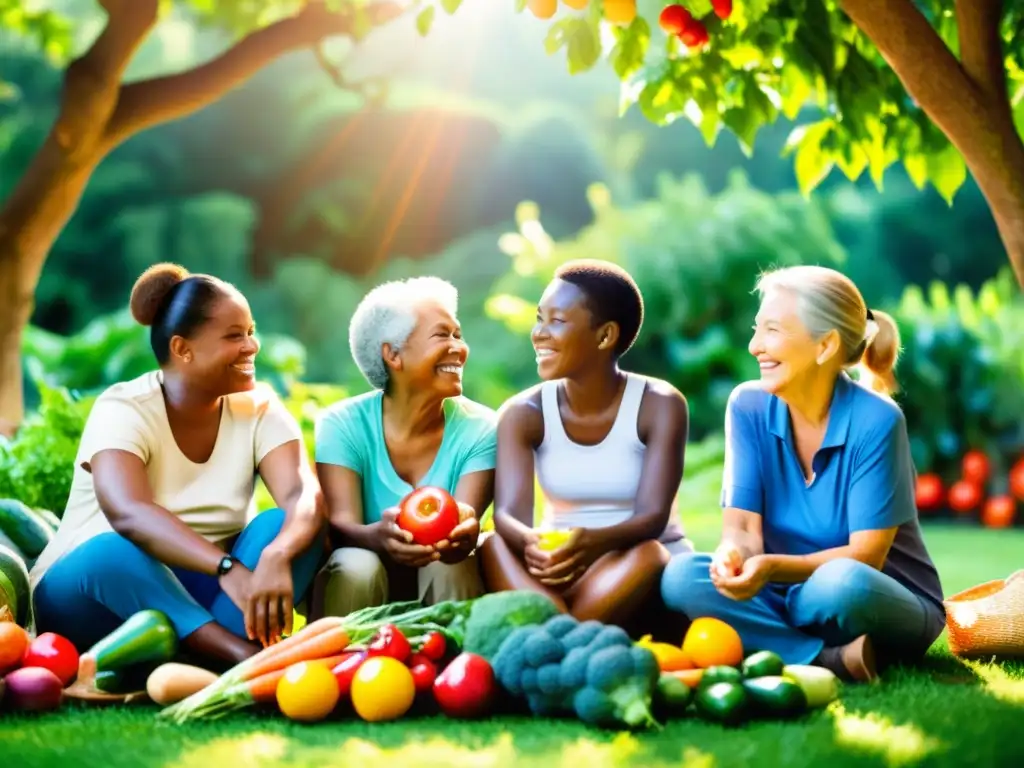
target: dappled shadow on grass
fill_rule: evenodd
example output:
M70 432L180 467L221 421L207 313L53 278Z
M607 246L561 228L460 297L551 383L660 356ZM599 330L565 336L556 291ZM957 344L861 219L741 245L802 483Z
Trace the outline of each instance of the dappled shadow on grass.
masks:
M503 717L474 722L424 716L386 724L369 724L351 718L309 725L286 722L279 716L246 713L213 722L178 726L156 720L156 707L93 709L73 705L57 713L36 718L0 716L0 749L7 765L30 768L67 762L83 768L201 768L276 768L287 766L330 768L394 764L410 767L499 768L510 765L551 766L558 768L615 768L634 765L697 768L725 768L729 766L804 766L902 768L909 766L1024 765L1024 741L1016 734L1024 720L1024 664L966 664L946 655L933 655L916 668L890 668L879 685L845 687L839 704L790 722L756 721L732 729L704 722L691 714L659 731L629 735L590 729L574 721Z

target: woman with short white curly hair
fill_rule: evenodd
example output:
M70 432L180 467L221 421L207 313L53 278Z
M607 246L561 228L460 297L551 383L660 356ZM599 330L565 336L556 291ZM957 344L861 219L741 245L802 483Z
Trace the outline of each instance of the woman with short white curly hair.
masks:
M458 292L449 282L433 277L420 277L378 285L364 297L351 319L349 333L350 352L372 390L331 405L319 416L316 427L316 463L329 511L332 554L315 582L311 615L343 615L359 608L397 600L418 599L428 603L479 596L483 590L474 552L479 534L479 515L492 503L496 454L496 412L463 396L463 371L469 352L457 319ZM463 520L448 539L430 547L413 544L411 535L397 527L397 505L414 487L441 486L459 501Z

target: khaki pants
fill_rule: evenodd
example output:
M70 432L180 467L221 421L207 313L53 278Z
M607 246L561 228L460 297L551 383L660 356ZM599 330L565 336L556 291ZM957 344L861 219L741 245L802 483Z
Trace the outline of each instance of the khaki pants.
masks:
M475 553L459 563L452 565L436 562L419 569L394 568L391 573L377 554L367 549L344 547L334 551L315 579L311 599L311 615L315 618L322 616L343 616L362 608L408 599L418 599L428 605L448 600L465 600L481 596L484 591L477 558ZM392 594L394 590L393 580L406 581L408 590L417 593L398 596Z

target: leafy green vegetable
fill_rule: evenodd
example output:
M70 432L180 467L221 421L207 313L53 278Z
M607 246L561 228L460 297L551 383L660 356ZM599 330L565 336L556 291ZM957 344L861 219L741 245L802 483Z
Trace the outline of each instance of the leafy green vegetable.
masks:
M477 654L489 660L495 656L506 637L519 627L544 623L558 613L556 606L546 597L536 592L523 590L492 593L476 599L465 623L465 638L462 646L464 651Z

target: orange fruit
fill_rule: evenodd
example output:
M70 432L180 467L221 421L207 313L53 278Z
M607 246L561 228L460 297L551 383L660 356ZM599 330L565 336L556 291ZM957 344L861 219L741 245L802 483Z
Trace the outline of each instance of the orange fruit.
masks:
M693 621L687 632L682 645L682 650L697 667L706 668L719 665L730 666L739 666L744 659L742 642L737 632L729 625L721 620L709 617L702 617Z
M0 621L0 675L12 670L20 664L30 641L27 632L16 623L5 621Z
M324 719L333 711L340 697L338 684L332 672L325 665L312 662L300 662L289 667L279 682L276 691L276 697L279 709L287 717L293 720L312 722Z
M415 685L412 673L408 667L394 658L381 656L369 658L359 667L351 686L351 700L356 713L363 719L369 722L377 722L396 719L404 715L412 706L415 696Z
M680 680L690 688L694 690L700 683L704 673L704 668L698 668L696 669L689 669L673 671L670 674Z
M637 5L636 0L605 0L604 7L604 17L610 23L624 26L631 24L637 15Z
M557 10L557 0L529 0L527 7L536 18L544 20L552 18L555 14Z
M562 0L563 4L572 9L577 10L585 10L589 4L589 0Z

